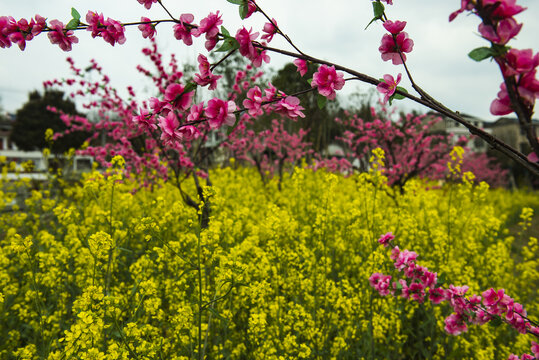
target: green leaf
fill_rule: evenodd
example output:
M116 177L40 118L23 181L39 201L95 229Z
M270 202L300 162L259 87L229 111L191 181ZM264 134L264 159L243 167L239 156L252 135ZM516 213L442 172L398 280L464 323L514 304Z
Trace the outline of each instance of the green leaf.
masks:
M245 1L246 0L226 0L230 3L238 5L242 5Z
M79 27L80 22L79 20L74 18L75 19L71 19L66 26L67 31L68 30L72 30L77 29L78 25Z
M309 84L310 86L311 84L313 79L311 78L309 79L307 79L307 81Z
M240 115L241 114L237 113L234 115L236 116L236 120L233 126L229 127L227 130L227 136L229 136L236 128L239 124L240 120Z
M230 34L228 30L223 26L221 26L221 32L226 38L230 37Z
M376 1L372 3L374 16L365 28L365 30L375 21L381 19L384 13L385 8L384 8L383 4L379 1Z
M406 97L402 95L397 93L393 93L395 94L391 97L396 100L400 100L405 98ZM397 89L398 90L405 93L408 93L406 89L398 86Z
M492 56L493 54L492 49L487 47L481 47L473 50L468 54L469 57L474 60L479 62Z
M324 96L319 94L317 98L317 104L319 108L319 109L323 109L325 106L327 102L327 98Z
M227 52L239 48L239 44L237 40L235 38L231 37L224 39L222 46L218 49L214 51L219 52Z
M395 288L398 290L402 290L403 289L403 285L399 282L396 282L395 284Z
M187 93L192 91L196 89L197 88L197 84L193 82L188 82L184 88L183 93Z
M383 4L379 1L376 1L372 3L373 7L373 11L374 15L375 18L380 19L384 13L384 11L385 9Z
M502 323L502 321L499 316L495 316L489 321L489 325L496 327L500 326Z
M73 19L78 20L80 20L81 16L78 11L74 8L71 9L71 14L73 18Z
M248 6L247 2L244 2L239 8L239 12L241 19L245 19L247 17L248 11Z

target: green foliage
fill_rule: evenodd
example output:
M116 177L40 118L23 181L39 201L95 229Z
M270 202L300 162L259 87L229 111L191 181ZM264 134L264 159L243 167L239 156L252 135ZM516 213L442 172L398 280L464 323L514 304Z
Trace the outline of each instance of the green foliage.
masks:
M49 127L55 132L64 132L67 128L60 118L60 115L48 110L47 107L53 107L67 114L77 115L78 114L74 103L69 99L65 99L63 91L52 90L48 90L41 94L36 91L31 92L27 101L16 113L16 117L11 135L11 140L16 144L19 149L27 151L40 150L48 146L45 140L45 132ZM71 148L79 148L85 140L89 137L88 133L78 131L71 133L55 141L51 150L55 153L61 153L65 152Z

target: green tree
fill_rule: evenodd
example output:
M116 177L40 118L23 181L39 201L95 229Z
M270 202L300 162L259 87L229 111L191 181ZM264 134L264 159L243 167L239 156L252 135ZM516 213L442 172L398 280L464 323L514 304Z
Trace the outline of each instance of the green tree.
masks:
M19 149L27 151L40 150L47 146L45 139L45 132L49 127L55 132L64 132L67 128L61 119L59 114L52 112L46 108L53 107L64 113L74 115L81 115L76 111L76 107L73 101L64 98L64 92L56 90L47 90L42 94L37 91L32 91L29 95L28 100L16 113L16 117L11 135L11 140L16 144ZM78 148L89 137L89 133L78 131L66 135L56 140L53 145L51 151L58 154L66 151L70 148Z

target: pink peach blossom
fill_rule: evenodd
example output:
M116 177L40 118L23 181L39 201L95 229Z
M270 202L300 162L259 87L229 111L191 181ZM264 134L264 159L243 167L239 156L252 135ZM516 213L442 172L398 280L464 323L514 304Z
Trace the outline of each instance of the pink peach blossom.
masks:
M155 35L156 31L155 27L154 25L150 23L145 23L147 24L142 24L138 25L138 28L142 33L143 38L146 38L153 39ZM152 20L146 17L141 17L141 22L149 22Z
M235 117L234 112L236 110L236 106L234 102L230 101L226 102L217 98L209 100L208 105L205 111L207 116L209 120L209 123L212 128L218 128L225 124L230 126L234 125L235 121Z
M184 42L184 44L189 46L193 44L192 36L194 35L194 29L189 25L194 21L194 16L191 14L182 14L180 17L180 22L175 24L173 28L175 38Z
M250 59L255 58L255 49L252 43L257 38L259 34L258 32L252 33L252 29L248 30L244 27L238 30L235 37L239 44L239 48L240 54Z
M276 26L277 24L276 20L272 18L272 22L266 22L263 28L263 32L265 33L261 38L262 40L266 40L268 43L272 41L273 36L277 33L278 29Z
M402 64L402 60L406 61L406 55L404 54L412 51L414 43L408 36L407 32L401 32L394 36L392 35L386 34L382 37L381 44L379 48L381 55L382 60L386 61L391 60L394 65ZM401 54L398 53L400 49ZM400 58L402 53L402 59Z
M198 28L193 31L193 35L197 37L203 34L206 34L206 39L214 38L218 36L219 30L218 26L222 24L221 16L218 10L216 13L210 13L206 18L202 19Z
M313 79L311 83L311 87L317 87L320 94L326 97L330 100L335 99L336 95L336 90L342 89L345 83L344 76L342 73L337 73L334 66L328 66L324 64L319 67L317 72L313 74Z
M53 20L48 24L51 31L47 34L52 44L58 44L60 48L64 51L72 51L72 43L78 43L78 37L74 36L74 32L71 30L64 31L64 24L57 20Z
M275 111L279 113L283 113L284 114L292 119L297 119L298 116L304 118L305 116L301 110L305 110L300 104L300 100L296 97L292 96L288 96L285 98L280 100L275 106Z
M304 76L307 72L308 70L307 61L303 59L297 59L292 62L296 65L297 69L301 76Z
M182 135L178 130L179 124L178 120L174 112L169 112L166 117L160 116L159 119L159 126L162 132L160 138L165 145L172 146L178 141L182 139Z
M383 27L389 32L394 35L395 35L401 32L405 27L407 23L406 21L399 21L397 20L394 22L390 20L386 20L383 24Z
M165 91L164 101L171 103L175 107L184 110L188 109L191 103L193 95L193 91L184 93L184 86L178 83L174 83L169 85Z
M259 116L263 114L262 105L263 99L262 92L258 86L256 86L248 90L246 97L242 104L248 110L248 114L253 117Z
M384 75L384 82L379 83L376 88L380 93L384 95L383 103L386 104L390 98L395 92L399 83L400 83L402 75L399 73L396 80L392 76L388 74Z
M155 3L159 0L137 0L140 4L144 5L146 9L150 9L153 3Z
M380 237L377 241L385 247L388 247L390 242L396 237L391 233L393 232L388 232Z

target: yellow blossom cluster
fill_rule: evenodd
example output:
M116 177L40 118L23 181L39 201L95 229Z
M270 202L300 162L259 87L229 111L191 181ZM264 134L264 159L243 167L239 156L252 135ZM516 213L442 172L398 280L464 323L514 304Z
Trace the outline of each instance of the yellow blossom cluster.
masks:
M209 226L201 227L197 211L183 202L181 193L171 182L149 189L138 187L136 176L125 178L116 170L125 167L121 158L114 158L110 174L88 173L78 184L64 184L60 190L29 191L20 208L9 205L21 185L3 180L0 222L0 359L346 359L378 358L505 359L511 353L528 351L529 339L506 326L471 327L468 332L457 337L445 334L443 320L450 312L449 306L412 303L403 299L379 296L367 283L373 272L392 273L387 251L376 242L380 235L392 231L399 247L419 253L418 263L438 273L449 284L470 286L469 294L499 287L526 307L531 317L539 317L537 294L539 282L538 239L531 225L539 210L539 194L489 189L486 184L474 185L468 175L460 175L464 181L437 186L416 179L408 182L402 192L387 188L384 176L377 171L383 162L383 153L374 152L372 171L347 177L299 167L283 178L280 191L277 181L263 185L254 168L223 168L210 171L213 187L204 188L205 204L211 208ZM197 190L186 185L182 190L196 198ZM457 174L459 154L455 152L453 168Z

